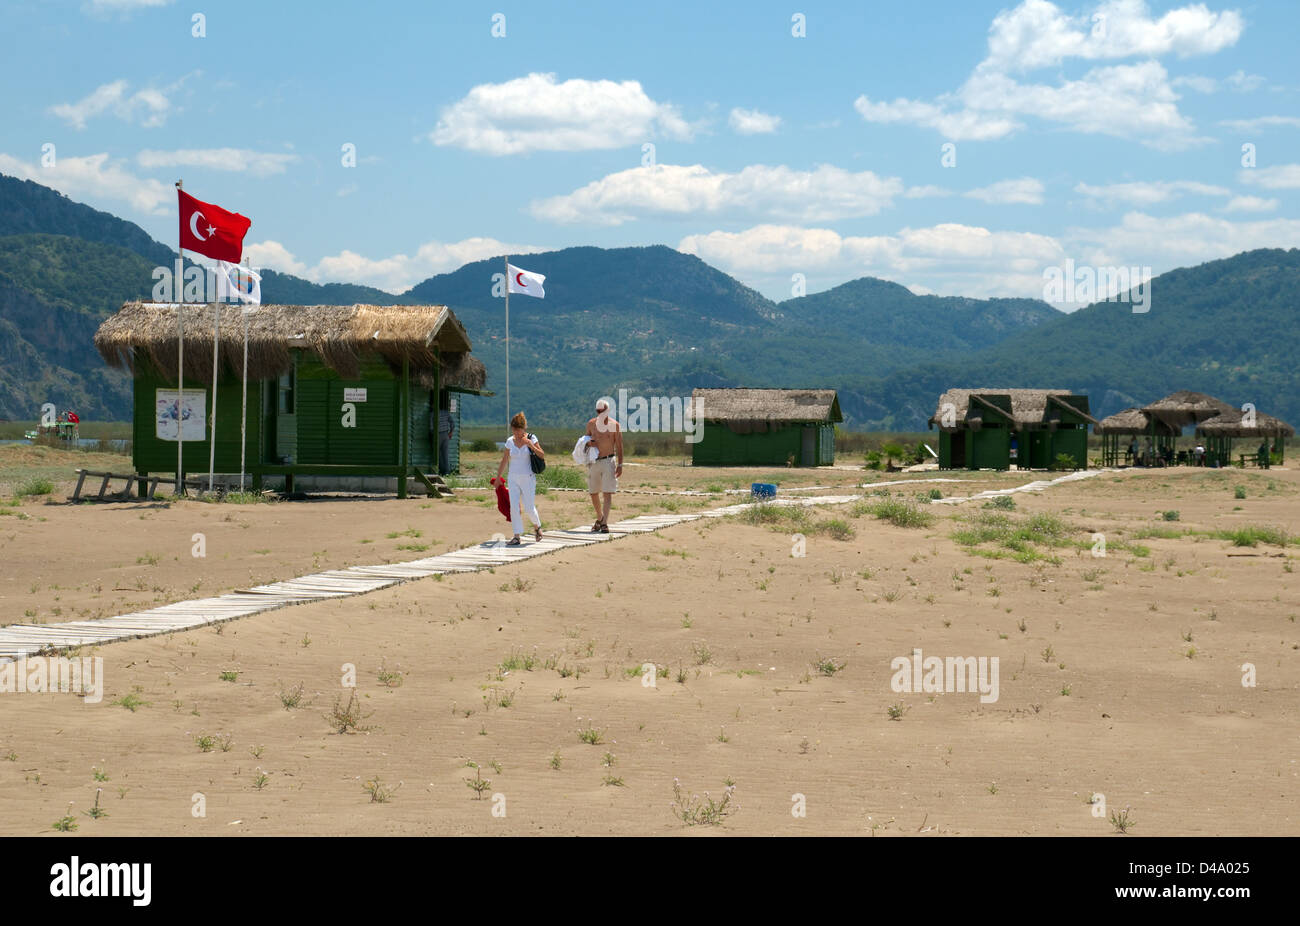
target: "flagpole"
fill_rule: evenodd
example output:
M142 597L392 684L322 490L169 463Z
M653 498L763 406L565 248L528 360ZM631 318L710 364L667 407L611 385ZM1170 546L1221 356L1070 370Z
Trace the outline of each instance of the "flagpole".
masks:
M244 492L245 451L246 441L247 401L247 373L248 351L248 314L244 307L241 303L241 314L243 325L242 399L241 422L241 443L239 491ZM246 258L246 266L251 267L250 259Z
M210 465L209 472L209 494L214 490L215 450L217 408L218 350L220 311L220 300L213 302L214 314L213 376L212 389L212 403L209 424ZM205 283L207 278L205 270Z
M178 235L178 255L177 268L180 272L176 285L177 289L178 339L178 382L176 412L178 449L175 488L175 494L180 497L185 495L183 476L183 360L184 356L183 343L184 336L183 317L184 296L183 271L183 243ZM183 188L183 180L178 180L175 185L179 192Z
M507 254L505 258L505 339L507 420L508 426L512 416L510 394L510 388L509 361L510 357L509 326L509 295L510 289L509 258Z

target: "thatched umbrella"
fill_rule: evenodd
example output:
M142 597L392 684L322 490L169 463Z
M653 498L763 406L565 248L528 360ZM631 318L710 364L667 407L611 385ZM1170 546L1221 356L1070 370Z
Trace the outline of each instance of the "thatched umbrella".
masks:
M1158 438L1171 439L1176 437L1179 432L1165 421L1139 408L1130 407L1101 420L1093 429L1094 434L1102 436L1103 452L1103 464L1109 466L1118 464L1120 459L1119 440L1120 435L1146 435Z
M1225 457L1231 457L1231 439L1238 438L1260 440L1273 439L1277 448L1284 453L1285 439L1295 435L1295 429L1287 423L1273 416L1257 411L1253 413L1253 419L1240 409L1233 409L1200 423L1195 431L1197 435L1222 444Z
M292 369L292 349L306 349L318 355L324 364L346 380L359 376L361 355L373 352L383 358L395 372L400 372L404 358L416 380L431 387L435 364L440 360L444 384L481 390L487 379L482 363L468 354L472 346L463 326L448 307L431 305L409 306L300 306L264 305L248 316L248 376L252 379L272 379ZM212 379L212 305L131 302L101 324L93 343L108 365L134 371L142 360L166 378L177 378L177 311L195 319L185 325L185 380L204 382ZM230 337L220 342L220 365L237 377L242 373L242 338ZM240 305L220 305L220 327L227 332L241 330L243 318Z
M1235 411L1234 407L1218 399L1203 393L1185 390L1180 390L1143 407L1142 411L1164 422L1179 433L1188 425L1196 424L1224 413Z

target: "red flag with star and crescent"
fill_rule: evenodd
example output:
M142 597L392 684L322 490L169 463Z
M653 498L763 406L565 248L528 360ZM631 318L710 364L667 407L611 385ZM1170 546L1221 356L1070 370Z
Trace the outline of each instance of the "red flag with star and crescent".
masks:
M242 249L243 239L252 221L241 214L230 212L218 206L199 200L178 189L180 222L180 248L214 259L237 264L242 260Z

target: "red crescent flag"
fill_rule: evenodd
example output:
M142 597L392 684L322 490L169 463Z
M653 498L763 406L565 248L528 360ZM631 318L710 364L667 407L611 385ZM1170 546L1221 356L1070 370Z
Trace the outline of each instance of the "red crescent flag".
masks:
M528 271L507 263L508 269L508 292L514 294L521 294L541 298L545 297L544 284L547 276Z
M180 248L214 259L238 264L242 258L242 247L243 239L252 221L241 214L230 212L218 206L198 200L178 189L180 224Z

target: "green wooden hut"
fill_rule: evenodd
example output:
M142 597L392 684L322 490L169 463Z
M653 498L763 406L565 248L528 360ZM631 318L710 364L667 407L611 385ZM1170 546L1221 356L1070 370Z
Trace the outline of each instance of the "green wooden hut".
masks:
M108 364L130 370L134 376L133 460L137 474L176 472L178 431L184 441L182 468L190 474L208 472L210 440L215 440L215 470L232 482L240 471L242 369L245 320L248 328L248 387L245 468L256 491L269 479L293 492L297 476L310 479L314 488L340 487L348 479L350 487L390 489L405 498L409 479L437 494L440 409L459 409L458 393L481 394L487 374L481 362L471 356L471 342L456 316L445 306L261 306L245 317L238 305L221 305L216 406L212 401L214 306L131 302L105 321L95 335L95 345ZM177 403L177 311L185 311L184 401Z
M1057 389L1004 389L950 389L941 395L929 425L940 429L939 464L940 469L1009 469L1013 463L1020 469L1056 469L1060 457L1067 454L1074 462L1075 468L1087 468L1087 427L1098 422L1090 416L1088 396Z
M692 394L693 405L704 418L701 440L692 445L692 462L697 466L784 465L811 466L830 465L834 460L834 424L843 420L835 390L732 388L728 389L695 389Z

